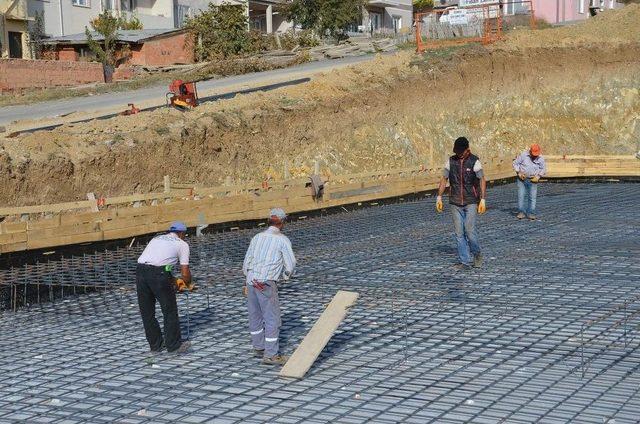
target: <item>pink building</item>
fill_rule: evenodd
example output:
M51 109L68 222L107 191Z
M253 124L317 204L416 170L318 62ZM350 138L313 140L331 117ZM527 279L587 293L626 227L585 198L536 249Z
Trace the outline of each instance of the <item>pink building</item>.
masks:
M575 21L587 19L590 15L590 9L597 11L618 8L624 6L616 0L533 0L533 3L536 17L544 20L552 24Z
M501 4L504 15L516 15L529 13L531 4L533 4L536 17L544 20L551 24L558 24L583 20L595 13L609 9L619 8L624 6L620 1L614 0L440 0L435 2L436 4L449 5L457 5L462 8L469 7L476 7L482 5L489 5L494 8Z

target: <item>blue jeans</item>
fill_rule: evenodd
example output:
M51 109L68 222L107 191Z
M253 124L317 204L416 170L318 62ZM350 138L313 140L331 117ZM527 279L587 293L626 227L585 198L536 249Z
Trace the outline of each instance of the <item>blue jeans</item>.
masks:
M452 214L454 225L455 237L457 242L458 256L461 263L468 265L472 265L473 259L471 255L475 256L481 253L480 247L475 226L476 222L478 204L472 204L460 207L462 206L451 205L452 209Z
M523 213L529 216L535 215L536 206L537 188L537 184L532 182L528 178L523 181L517 178L518 196L518 208L519 212Z

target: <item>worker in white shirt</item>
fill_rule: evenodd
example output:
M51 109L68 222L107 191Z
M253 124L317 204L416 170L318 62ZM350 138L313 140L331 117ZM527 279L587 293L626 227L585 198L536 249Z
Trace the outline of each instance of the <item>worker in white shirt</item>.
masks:
M149 243L139 258L136 271L136 284L139 307L147 339L151 352L160 352L166 346L167 352L182 353L187 351L190 346L190 341L181 341L180 325L177 308L175 279L172 274L173 266L179 263L181 270L181 277L187 285L191 283L191 275L189 267L189 246L184 240L187 228L183 222L173 222L170 227L168 233L154 237ZM164 320L164 340L156 315L156 299L160 304Z
M286 218L285 212L281 208L271 209L268 229L254 236L247 251L243 265L243 271L246 277L245 290L247 298L249 317L249 327L253 346L256 356L263 358L263 363L268 365L285 364L288 358L283 355L279 354L279 333L281 321L277 282L281 276L286 280L293 274L296 264L296 260L289 240L282 232Z

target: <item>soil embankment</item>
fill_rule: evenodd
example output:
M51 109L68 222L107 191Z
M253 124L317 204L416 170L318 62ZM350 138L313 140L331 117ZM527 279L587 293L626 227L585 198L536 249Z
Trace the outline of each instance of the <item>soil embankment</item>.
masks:
M160 190L163 175L170 174L174 180L208 186L217 185L230 175L236 183L282 177L285 161L293 177L310 174L315 160L321 160L324 170L334 174L417 165L438 166L448 153L453 139L461 134L470 137L474 150L482 157L512 155L533 141L540 143L547 154L631 154L640 149L640 30L618 31L608 40L580 39L581 25L576 27L514 33L506 41L487 48L475 46L418 57L410 53L378 58L374 62L328 73L303 86L291 87L268 93L257 93L206 105L187 113L166 109L132 116L60 127L56 130L23 135L14 139L0 140L1 205L22 205L59 202L84 198L87 192L108 196ZM640 22L640 6L631 6L582 24L586 31L627 22L628 14Z

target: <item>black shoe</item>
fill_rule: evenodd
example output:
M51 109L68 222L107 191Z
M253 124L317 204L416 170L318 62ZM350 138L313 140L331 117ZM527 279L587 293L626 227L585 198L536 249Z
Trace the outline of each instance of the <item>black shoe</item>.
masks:
M458 263L453 265L454 270L467 270L471 268L471 265L466 264L462 263Z
M187 340L188 341L183 341L179 347L175 350L170 352L171 353L178 355L186 353L190 348L191 346L191 342Z
M165 347L164 341L163 341L158 349L150 349L150 353L153 355L157 355L162 353L164 351Z
M254 356L257 357L261 358L264 357L264 349L253 349Z

